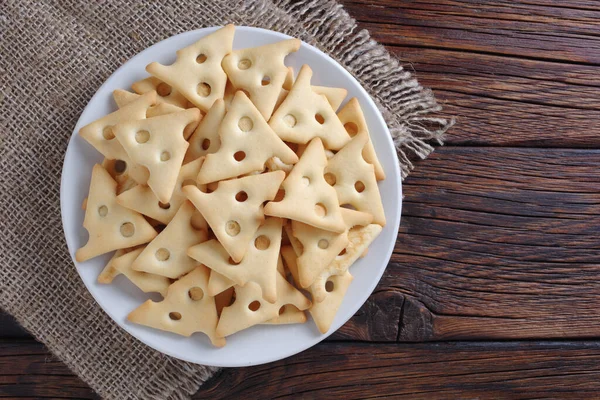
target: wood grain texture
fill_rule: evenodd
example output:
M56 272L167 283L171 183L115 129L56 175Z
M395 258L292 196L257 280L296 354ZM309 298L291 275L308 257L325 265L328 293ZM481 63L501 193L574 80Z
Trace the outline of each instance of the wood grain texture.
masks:
M195 397L199 399L262 398L348 399L371 398L443 399L554 398L596 398L600 385L600 345L596 342L556 343L450 343L405 345L401 344L321 344L297 356L264 366L225 370L202 387Z

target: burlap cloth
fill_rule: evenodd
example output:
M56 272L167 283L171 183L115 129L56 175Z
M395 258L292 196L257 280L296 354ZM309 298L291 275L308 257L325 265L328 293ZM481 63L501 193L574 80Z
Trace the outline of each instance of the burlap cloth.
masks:
M380 45L371 40L367 32L358 30L354 21L339 4L333 1L246 0L242 1L197 0L155 1L0 0L0 247L0 305L104 398L188 399L217 369L180 361L157 352L136 340L112 322L88 294L71 261L63 237L59 205L59 191L62 162L69 138L82 110L99 86L124 62L150 45L178 33L204 27L230 23L268 28L298 37L330 54L356 77L376 100L386 119L396 143L404 177L412 169L411 158L427 156L432 149L428 142L439 140L452 121L428 116L440 110L430 91L426 90Z

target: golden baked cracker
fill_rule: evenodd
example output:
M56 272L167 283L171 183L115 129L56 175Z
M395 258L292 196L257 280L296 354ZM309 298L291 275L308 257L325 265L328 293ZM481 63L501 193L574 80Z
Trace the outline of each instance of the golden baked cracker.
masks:
M370 214L347 209L341 209L347 229L342 233L338 233L322 230L306 224L296 221L291 221L293 236L301 242L303 250L297 261L298 266L299 284L301 287L306 288L310 286L321 272L335 259L338 254L348 246L349 242L348 233L349 229L357 225L363 226L368 224L373 220Z
M233 285L227 289L221 292L214 296L217 311L217 315L220 316L223 308L227 306L231 305L234 300L235 291ZM210 279L209 281L209 287L210 285Z
M81 248L76 251L75 257L78 262L82 262L102 254L118 249L130 247L149 242L156 236L156 232L146 221L142 215L119 205L116 200L117 183L113 180L105 169L97 163L93 168L91 181L83 225L89 234L88 242Z
M225 92L223 98L225 109L229 109L229 108L237 90L233 85L229 79L228 78L225 88Z
M136 271L132 267L132 265L140 254L144 249L144 247L140 247L115 258L112 264L113 268L120 274L124 275L135 285L145 293L154 292L160 293L163 297L167 294L167 290L172 281L164 276L157 275Z
M223 275L217 272L218 271L211 270L211 272L208 284L208 294L214 296L233 287L235 284L235 282Z
M219 128L219 135L221 142L220 148L214 153L208 154L198 176L198 181L203 184L239 176L255 171L263 171L267 160L275 156L279 157L285 163L292 164L298 161L298 157L271 129L247 96L239 90L235 96L233 101Z
M268 218L251 239L251 244L241 262L237 263L233 261L223 246L216 240L210 240L189 248L188 255L203 264L234 281L238 285L244 285L254 282L261 288L263 298L273 304L277 299L276 284L277 266L281 240L282 220L277 218Z
M272 44L238 50L234 51L223 59L222 67L237 90L245 90L266 121L270 118L288 72L287 68L284 64L284 59L289 53L297 51L300 47L301 41L297 39L289 39Z
M221 315L217 328L217 334L224 336L228 336L243 329L271 320L279 315L279 311L283 306L292 305L301 311L309 308L311 304L309 300L300 292L287 282L281 274L276 271L277 300L273 305L261 297L261 289L259 285L253 282L249 282L243 286L235 286L236 297L233 304L223 309Z
M366 144L362 154L365 160L366 161L374 166L377 180L381 180L385 179L385 173L380 163L376 154L369 134L368 127L361 108L357 98L352 98L337 114L340 120L351 137L353 137L361 133L366 132L369 137L368 143Z
M189 143L183 138L183 133L186 126L193 123L197 123L200 117L199 109L189 109L181 112L135 121L122 122L113 128L115 134L133 161L148 168L150 175L148 179L148 185L163 204L169 202Z
M294 165L290 164L287 164L282 161L277 157L271 157L265 164L268 171L283 171L287 174L286 175L290 173L293 168Z
M235 262L241 261L244 256L252 238L261 224L264 220L263 207L263 202L274 199L285 175L281 170L268 173L219 182L217 189L211 193L204 193L196 187L190 186L184 187L183 192L202 214L206 220L219 241Z
M308 320L304 311L300 310L294 305L289 304L281 307L278 312L278 316L269 320L264 322L263 324L277 325L290 324L304 323Z
M208 111L217 99L222 99L224 95L227 77L221 66L224 56L231 52L235 27L230 24L202 38L193 44L177 51L177 58L173 64L166 66L154 61L146 67L147 72L165 82L199 108L204 111Z
M327 162L322 142L319 138L315 138L310 143L299 161L281 185L285 192L282 200L277 202L271 201L264 208L265 215L273 216L295 220L326 230L342 233L346 228L341 214L337 196L334 189L324 180L323 172Z
M322 301L313 303L309 311L313 318L320 332L324 334L328 331L348 289L353 279L352 275L348 272L347 272L340 276L336 275L329 277L327 281L324 282L322 290L326 295Z
M126 207L159 221L164 224L168 224L186 198L182 190L184 185L195 185L205 191L205 186L196 184L196 178L204 159L201 158L184 165L180 169L170 201L167 203L160 202L152 190L147 186L139 185L121 194L117 197L117 202Z
M225 346L226 340L215 332L218 319L215 298L206 294L209 272L205 266L198 266L191 272L169 286L167 294L162 302L155 302L148 300L129 314L127 319L131 322L174 333L185 336L190 336L196 332L203 332L209 337L213 345L219 347Z
M164 276L170 278L175 279L193 270L199 263L187 255L188 248L192 246L207 240L207 228L192 224L192 217L197 211L193 205L187 200L181 206L173 218L163 231L151 242L146 246L144 250L136 260L133 265L133 270Z
M348 92L345 88L330 87L324 86L314 86L310 86L314 92L319 95L325 96L330 105L334 112L338 110L341 105L346 97Z
M325 97L314 92L310 84L312 70L304 64L291 90L283 102L275 112L269 121L269 125L277 134L282 139L289 142L304 144L316 137L321 138L326 147L331 150L339 150L351 139L329 103Z
M297 260L299 256L291 245L282 246L280 252L282 258L287 269L291 274L294 282L296 286L299 286L299 276L298 271Z
M189 138L189 146L184 160L184 164L188 163L198 158L217 151L220 148L219 127L225 115L225 105L223 99L217 99L209 110L196 129Z
M127 154L119 140L115 136L113 127L120 122L145 119L148 108L157 103L157 97L156 92L151 91L133 102L83 127L79 131L79 135L87 141L108 159L128 159Z
M121 108L130 103L138 99L141 95L134 93L121 89L117 89L113 91L113 98L118 108Z
M152 76L136 82L132 84L132 89L138 94L144 94L151 91L156 91L158 96L157 101L174 105L185 109L190 105L189 101L178 91L159 79Z
M348 233L349 243L342 254L337 255L331 263L316 277L310 290L314 300L318 302L323 300L326 296L325 283L330 276L335 275L343 275L353 263L357 260L380 233L383 228L377 224L368 224L370 225L353 227Z
M373 222L385 226L386 221L382 202L374 170L374 166L365 161L362 155L363 150L369 139L367 132L362 132L354 137L349 144L342 149L333 157L329 160L325 170L325 178L333 187L336 190L339 201L341 205L349 205L360 211L367 212L373 215Z
M98 283L107 284L111 284L114 278L121 273L115 268L113 263L115 259L127 253L126 249L118 249L114 254L98 276L97 281Z

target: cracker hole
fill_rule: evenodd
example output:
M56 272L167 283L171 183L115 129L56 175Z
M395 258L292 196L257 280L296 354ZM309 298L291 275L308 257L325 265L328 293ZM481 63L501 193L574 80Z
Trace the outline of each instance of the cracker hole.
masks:
M158 261L167 261L170 257L170 252L168 249L164 248L160 248L155 252L155 256Z
M142 144L148 142L150 137L150 133L146 130L142 130L137 132L136 131L135 138L136 142Z
M134 223L128 222L121 224L120 231L121 235L125 237L129 237L133 236L135 232L135 228L133 224Z
M284 115L283 122L289 127L293 127L297 124L297 120L296 119L293 115L289 114L285 116Z
M355 136L358 132L358 126L353 122L346 122L348 123L344 124L344 127L349 135L351 136Z
M234 154L234 159L239 162L240 162L245 159L246 155L245 152L241 151L239 151Z
M239 262L235 262L232 257L231 258L230 256L228 261L230 265L239 265Z
M193 215L191 216L190 221L191 227L195 230L204 230L206 225L205 226L205 222L204 218L200 212L196 211L195 211Z
M177 321L181 320L182 317L180 313L178 312L170 312L169 314L169 318L174 321Z
M249 310L253 311L254 312L258 311L260 309L261 303L258 301L252 301L248 306Z
M253 122L251 118L244 116L239 120L238 125L239 129L244 132L247 132L253 129Z
M329 246L329 241L325 239L320 239L318 243L318 247L321 249L327 249Z
M209 139L205 139L201 142L201 146L202 150L208 150L209 146L210 148L211 141Z
M204 54L200 54L196 57L196 61L199 65L200 64L204 63L207 59L207 56Z
M333 281L329 280L328 280L325 285L325 290L328 292L332 292L334 289L334 285Z
M121 174L125 171L127 167L127 163L125 161L121 160L116 160L113 167L116 174Z
M309 177L304 176L304 177L301 178L301 181L303 185L308 186L310 185L310 181L311 182Z
M327 210L325 206L321 203L317 203L315 206L314 210L316 215L320 217L325 217L327 214Z
M231 220L226 223L225 232L230 236L236 236L240 233L241 229L239 223L236 221Z
M325 182L326 181L329 185L334 186L336 183L336 176L332 173L329 172L324 175Z
M111 125L109 126L107 126L103 129L102 134L105 140L111 140L115 138L115 136L113 130L112 131L113 126Z
M171 157L169 152L165 151L163 151L160 156L160 160L164 162L170 160Z
M202 300L202 299L204 296L204 291L199 287L193 287L188 291L188 295L191 300L196 301Z
M211 93L211 87L208 83L204 82L201 82L197 87L197 92L199 96L204 97L208 97Z
M283 189L279 189L275 197L272 201L274 202L278 202L282 201L285 196L285 190Z
M167 96L171 94L172 90L171 86L166 83L163 82L156 86L156 91L159 96L163 97Z
M365 186L363 182L361 181L356 181L354 185L355 189L358 193L362 193L365 189Z
M248 59L243 59L238 62L238 68L241 70L245 70L249 69L252 65L252 62Z
M236 194L235 199L239 202L245 202L248 198L248 196L246 192L245 191L241 191Z
M315 119L318 123L322 125L325 121L323 115L319 113L315 114Z
M261 85L264 86L266 86L270 84L271 82L271 78L268 76L264 76L261 81Z
M255 247L259 250L264 250L268 249L271 243L269 238L268 237L264 235L260 235L260 236L256 238L254 243Z
M285 308L287 307L283 306L279 309L278 314L281 315L285 312Z
M193 185L191 186L197 186L197 182L193 179L190 178L186 179L182 182L181 187Z
M104 205L103 205L98 208L98 213L100 217L105 217L108 213L108 208Z
M170 203L163 203L159 201L158 204L161 209L163 209L168 210L170 207Z

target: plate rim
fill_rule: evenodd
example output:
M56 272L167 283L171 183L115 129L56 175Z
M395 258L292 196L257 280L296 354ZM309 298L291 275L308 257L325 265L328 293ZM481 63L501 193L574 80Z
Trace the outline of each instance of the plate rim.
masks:
M136 335L127 324L121 321L112 313L110 308L103 306L90 286L79 270L81 266L74 258L75 249L67 237L65 200L68 195L65 183L67 161L75 146L72 145L77 133L80 122L89 111L90 107L106 86L130 63L164 42L177 38L196 35L206 35L220 28L222 26L211 26L183 32L166 38L155 43L137 53L122 64L99 86L82 111L73 129L66 148L61 171L60 188L60 207L63 232L72 263L88 292L104 313L108 315L110 319L134 338L158 352L181 360L200 365L219 367L241 367L265 364L287 358L311 348L323 341L351 319L366 302L376 288L388 266L397 240L391 241L385 255L386 265L377 274L364 292L368 294L355 311L342 321L340 325L336 327L332 326L329 331L324 334L315 335L314 340L310 340L283 356L279 355L264 357L256 361L246 362L232 362L206 363L187 356L173 353L169 349L159 348ZM331 62L349 79L355 82L364 93L370 107L376 109L376 116L380 121L385 130L381 136L385 136L386 145L391 146L396 157L393 161L394 169L396 194L398 199L398 212L394 221L386 221L386 226L391 224L397 233L401 220L403 203L401 173L394 143L384 118L377 105L369 93L357 79L344 67L333 58L319 49L302 40L301 45L305 47ZM282 39L288 39L292 37L283 33L263 28L235 25L236 34L240 31L261 31ZM385 179L392 179L387 175Z

